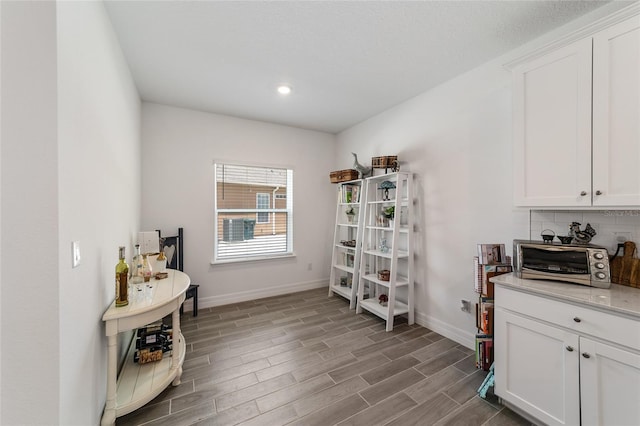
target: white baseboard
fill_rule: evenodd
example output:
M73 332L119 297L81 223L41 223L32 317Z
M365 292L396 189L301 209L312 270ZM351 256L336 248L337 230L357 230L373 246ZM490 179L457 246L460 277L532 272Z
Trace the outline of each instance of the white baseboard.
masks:
M248 301L275 296L326 287L328 290L329 278L319 280L296 283L262 289L245 291L217 296L203 297L199 295L198 302L199 309L212 307ZM184 307L185 311L193 311L192 300L185 301Z
M446 337L470 349L475 349L475 333L469 331L464 329L459 329L439 320L416 311L415 314L415 319L416 323Z
M326 287L328 288L329 282L328 278L319 280L290 284L262 289L245 291L217 296L213 296L205 297L199 296L199 309L212 307L254 300L269 297ZM466 330L460 329L437 319L416 311L415 316L416 323L440 334L468 348L475 349L475 334ZM191 298L184 303L184 312L193 310Z

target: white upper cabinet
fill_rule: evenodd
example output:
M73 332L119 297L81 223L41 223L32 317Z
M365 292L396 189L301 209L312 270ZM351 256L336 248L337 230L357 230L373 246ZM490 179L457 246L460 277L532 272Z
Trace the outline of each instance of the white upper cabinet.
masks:
M528 206L589 206L591 202L591 68L592 46L591 39L577 42L514 69L514 128L515 134L514 157L516 204Z
M640 205L640 16L637 16L601 32L594 36L593 77L593 206Z
M631 206L640 206L640 97L640 16L635 16L592 35L513 68L514 113L514 203L519 206L548 207Z

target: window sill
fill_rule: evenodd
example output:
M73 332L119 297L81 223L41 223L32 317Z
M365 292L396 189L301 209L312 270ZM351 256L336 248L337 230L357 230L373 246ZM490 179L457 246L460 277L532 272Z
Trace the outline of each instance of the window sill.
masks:
M240 263L268 261L282 259L288 259L297 257L295 253L289 253L287 254L279 255L275 255L259 256L242 258L232 259L218 260L212 259L210 263L213 265L220 265Z

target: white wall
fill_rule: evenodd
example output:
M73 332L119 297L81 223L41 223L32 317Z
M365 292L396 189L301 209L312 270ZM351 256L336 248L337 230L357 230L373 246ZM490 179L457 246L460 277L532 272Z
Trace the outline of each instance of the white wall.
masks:
M142 124L142 230L160 229L164 235L175 235L177 227L184 226L185 250L185 272L190 275L192 282L200 285L199 298L200 306L213 306L327 285L331 253L332 227L335 216L335 187L330 184L329 171L334 170L335 140L333 135L319 132L148 103L143 103ZM294 170L294 244L295 258L220 265L211 265L213 246L213 160L277 166L292 166Z
M511 208L511 158L510 75L497 64L489 64L411 100L338 135L338 167L349 167L351 150L364 159L382 155L398 155L402 169L415 174L417 204L416 285L416 310L418 322L464 344L471 345L474 331L474 316L459 309L461 299L474 301L472 260L478 243L509 243L512 238L528 236L528 215Z
M622 6L611 5L583 17L515 51L473 70L364 122L338 135L337 168L350 167L352 150L363 159L381 155L398 155L403 170L415 173L418 203L418 231L416 253L416 313L418 322L472 348L475 329L474 314L460 311L460 299L476 301L478 296L473 291L473 273L472 260L478 243L504 243L510 246L513 239L529 237L529 211L512 207L511 93L511 75L502 65L529 50L543 45Z
M101 2L5 2L0 3L1 11L2 66L1 229L2 326L1 424L98 424L105 401L106 387L106 342L101 316L114 297L114 274L118 245L130 245L138 229L140 210L140 101ZM82 266L71 270L71 240L79 240L82 248Z
M57 385L59 380L58 364L60 359L59 325L58 226L56 75L56 3L40 2L2 2L1 46L2 64L2 103L1 202L2 306L2 375L0 379L2 390L2 424L45 424L57 421L59 414Z
M140 174L140 102L138 94L102 2L58 2L58 95L59 227L60 311L60 424L71 425L98 424L104 406L106 391L106 341L101 316L115 297L114 268L118 258L118 246L126 245L129 258L139 228L141 179ZM82 263L77 269L71 269L71 241L80 241Z

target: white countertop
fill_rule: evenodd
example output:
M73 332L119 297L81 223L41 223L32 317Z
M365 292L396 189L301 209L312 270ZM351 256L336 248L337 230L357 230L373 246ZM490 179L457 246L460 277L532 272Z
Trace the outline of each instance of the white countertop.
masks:
M511 273L492 277L491 282L516 290L536 295L544 296L605 311L609 311L627 315L640 320L640 289L616 284L612 284L609 289L604 289L574 284L544 280L521 279Z

